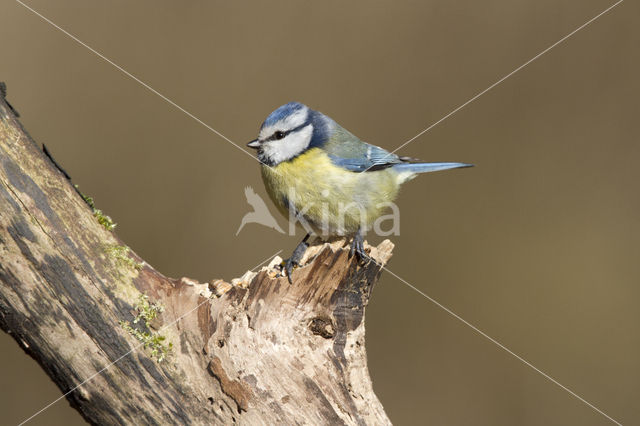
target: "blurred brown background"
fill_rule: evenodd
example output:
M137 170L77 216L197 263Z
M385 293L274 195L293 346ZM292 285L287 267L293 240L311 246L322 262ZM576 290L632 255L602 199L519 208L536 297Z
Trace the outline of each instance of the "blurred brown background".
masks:
M404 187L400 199L402 232L389 268L624 424L640 424L640 298L639 93L638 5L628 0L399 152L424 159L473 162L476 168L422 176ZM57 1L29 0L29 5L242 146L256 135L260 122L277 106L293 99L326 113L366 141L393 149L612 4L603 0L300 2ZM0 3L0 79L8 83L9 100L22 115L22 122L37 142L44 142L85 192L118 223L117 234L152 265L169 276L233 278L281 248L288 253L299 241L258 225L248 225L235 237L242 216L251 209L244 200L245 185L265 196L256 162L14 1ZM608 420L385 272L368 308L367 345L374 388L395 424L494 425L601 425ZM1 423L16 424L58 397L61 393L6 334L0 336ZM82 424L82 419L62 400L29 424Z

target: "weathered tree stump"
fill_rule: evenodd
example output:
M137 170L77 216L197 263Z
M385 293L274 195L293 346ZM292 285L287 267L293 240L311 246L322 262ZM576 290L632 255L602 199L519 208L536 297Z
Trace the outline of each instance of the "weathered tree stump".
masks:
M0 327L12 336L42 367L87 421L98 424L132 423L139 424L390 424L374 392L368 372L364 340L364 312L373 287L394 246L388 240L370 250L377 261L358 266L341 241L311 246L303 267L293 272L294 285L277 276L273 264L228 283L221 280L202 284L190 279L171 279L160 274L127 248L109 228L109 220L87 203L67 178L25 132L5 98L0 92Z

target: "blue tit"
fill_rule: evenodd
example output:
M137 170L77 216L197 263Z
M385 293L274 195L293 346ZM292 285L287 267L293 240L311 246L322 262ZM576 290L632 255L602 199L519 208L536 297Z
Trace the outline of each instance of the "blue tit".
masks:
M261 166L262 178L270 198L286 217L294 220L305 228L307 235L284 265L290 282L292 269L297 266L308 246L307 241L311 233L323 237L340 236L353 237L350 254L355 254L362 260L369 260L363 246L363 235L385 211L397 196L400 185L421 173L472 166L464 163L427 163L405 157L400 157L381 148L364 142L342 127L329 117L298 102L290 102L278 108L269 115L261 126L258 138L248 143L249 147L256 149Z

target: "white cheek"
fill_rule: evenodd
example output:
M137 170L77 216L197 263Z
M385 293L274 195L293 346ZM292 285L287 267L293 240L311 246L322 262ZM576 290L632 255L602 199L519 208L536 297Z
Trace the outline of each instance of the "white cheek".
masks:
M300 130L290 134L285 138L265 144L263 149L266 155L276 164L290 159L300 154L308 147L312 137L313 129L313 125L308 125Z

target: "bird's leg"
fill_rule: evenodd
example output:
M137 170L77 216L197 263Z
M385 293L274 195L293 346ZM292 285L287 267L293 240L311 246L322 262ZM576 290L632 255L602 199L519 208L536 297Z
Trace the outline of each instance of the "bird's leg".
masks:
M361 229L359 229L354 236L351 245L349 256L350 259L354 254L358 257L361 262L365 263L372 259L370 257L365 251L364 246L364 240Z
M283 261L283 267L286 272L289 283L293 284L291 276L293 271L294 267L299 266L299 262L301 261L304 254L309 246L307 242L310 236L309 232L304 238L298 245L293 252L291 257Z

